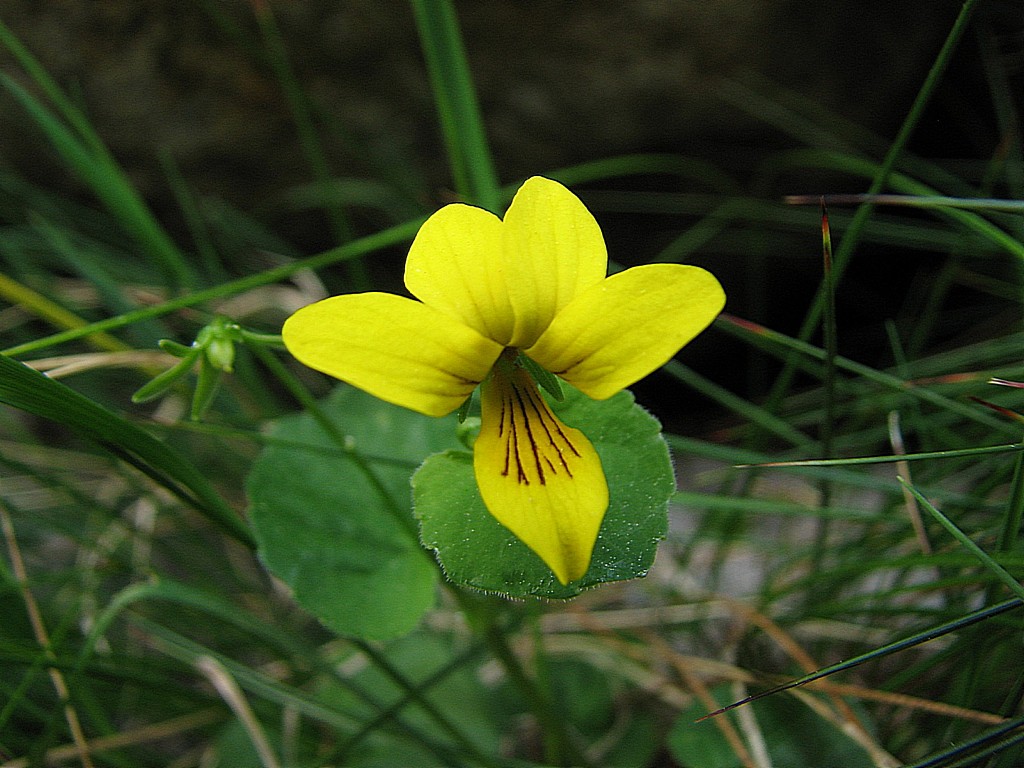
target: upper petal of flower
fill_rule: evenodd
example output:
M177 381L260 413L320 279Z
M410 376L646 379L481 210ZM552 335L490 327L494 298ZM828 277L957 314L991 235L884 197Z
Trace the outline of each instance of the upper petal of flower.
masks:
M596 221L579 199L560 183L541 177L532 177L523 184L515 196L504 218L502 229L504 261L507 288L515 323L509 345L522 348L530 346L537 340L557 313L586 288L601 281L607 273L607 253L602 233Z
M487 211L462 204L447 205L426 220L411 246L405 269L405 285L419 300L450 315L504 346L522 347L532 345L558 312L585 288L602 280L607 272L607 252L599 226L580 200L561 184L542 177L532 177L521 186L502 221Z
M481 496L490 513L532 550L548 565L563 585L580 578L588 571L594 545L609 502L608 488L597 452L581 432L562 423L550 410L525 369L508 370L499 361L493 376L484 381L481 397L481 430L474 446L474 470Z
M347 382L383 400L432 416L442 416L456 409L484 378L502 351L502 346L449 316L420 302L386 293L361 293L333 297L304 307L287 319L282 329L283 340L290 353L305 365Z
M533 360L595 399L605 399L650 373L668 361L677 351L705 328L724 307L725 294L714 276L699 267L673 264L652 264L627 269L587 289L557 315L537 342L525 351Z
M482 209L462 204L451 204L437 211L423 224L411 245L405 268L405 284L411 293L425 303L451 316L500 344L507 345L512 338L515 322L510 301L502 242L502 222L496 215Z

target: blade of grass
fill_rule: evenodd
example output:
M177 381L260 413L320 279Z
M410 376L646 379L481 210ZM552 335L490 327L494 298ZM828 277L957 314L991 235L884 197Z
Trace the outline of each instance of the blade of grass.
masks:
M9 356L17 356L83 337L93 333L121 328L145 320L162 316L181 309L228 297L265 285L284 280L303 270L315 270L412 239L422 222L422 218L397 225L339 247L258 273L173 298L165 302L140 309L19 345L1 352Z
M689 491L678 491L670 498L673 504L699 509L710 512L727 512L741 511L747 515L786 516L826 517L833 519L864 522L878 519L880 514L857 507L811 506L796 502L787 502L772 498L758 498L725 496L718 493L712 493Z
M410 0L424 53L456 188L463 200L500 215L503 199L481 116L454 4L449 0Z
M823 379L824 411L825 417L821 427L822 431L821 442L824 455L828 459L831 453L832 439L832 428L836 410L835 394L836 384L836 360L838 356L838 337L835 289L836 277L833 265L832 243L827 210L823 199L821 205L821 223L823 267L824 313L823 329L825 369Z
M814 204L822 200L828 205L855 205L871 203L877 206L896 206L923 209L932 208L1024 213L1024 200L1015 200L988 198L968 198L943 195L925 196L921 195L873 194L857 193L859 194L827 194L823 196L809 195L788 195L783 199L787 204L796 205Z
M5 505L0 504L0 530L5 538L11 563L12 574L16 580L36 641L48 661L54 660L53 646L37 602L29 586L29 580L11 518ZM69 687L61 670L55 666L49 666L48 672L57 697L62 706L66 722L76 748L76 754L84 768L92 768L93 764L87 748L78 713L71 699Z
M1024 732L1013 733L1024 726L1024 718L1016 718L986 731L971 739L942 752L930 756L920 761L905 766L905 768L966 768L980 765L980 759L1024 742ZM1010 734L1009 738L1001 738Z
M270 701L292 707L311 718L332 726L347 734L360 725L351 716L334 708L310 694L282 683L270 676L191 640L169 628L132 614L131 620L154 638L160 651L192 666L202 655L214 658L228 670L242 688ZM467 759L469 765L480 765L495 768L509 764L504 759L482 755L467 736L462 735L458 727L445 719L450 728L462 737L456 744L440 742L435 734L423 731L411 723L396 716L394 732L441 758L443 764L461 764ZM408 690L416 689L415 685L403 677L403 687ZM381 710L385 707L378 702L374 706ZM462 753L455 752L457 748L467 750Z
M840 356L835 359L836 367L864 378L885 388L905 393L919 400L1002 432L1019 433L1016 427L1004 421L994 418L967 404L956 401L927 388L914 386L893 375ZM771 351L777 346L817 360L825 360L826 353L818 347L796 338L785 335L750 321L722 313L714 323L716 327L746 339L761 342L762 347Z
M767 696L782 692L857 666L864 663L910 648L992 618L1017 608L1024 606L1024 598L1015 598L992 606L978 610L954 620L913 635L827 667L810 674L745 698L704 716L701 720L713 717Z
M161 269L174 288L192 287L195 283L196 277L188 261L136 192L82 112L68 99L31 54L0 20L0 44L12 54L34 82L56 107L64 120L64 124L37 99L12 78L0 72L0 82L22 106L56 148L68 166L89 184L96 196Z
M882 191L919 122L938 84L946 70L980 0L966 0L963 5L942 47L936 56L896 136L881 162L867 190L867 194L872 195ZM835 255L835 281L839 281L850 260L864 228L874 208L872 204L866 203L859 206L838 250ZM826 288L824 284L819 290L797 336L801 340L806 340L816 326L824 309ZM791 387L796 368L788 360L777 378L769 399L769 411Z
M550 171L544 174L569 186L578 184L631 175L672 175L709 189L721 195L739 195L741 188L737 181L718 166L705 160L672 154L658 153L646 153L613 156Z
M158 152L158 158L170 191L173 195L188 230L200 264L206 277L221 280L226 279L227 274L221 262L211 236L209 228L204 220L197 200L190 189L171 151L162 146Z
M124 275L121 260L123 253L103 253L101 244L75 237L75 232L34 214L28 215L31 226L52 250L54 255L64 261L68 268L78 275L96 291L107 312L116 313L130 312L139 306L126 295ZM130 338L133 346L150 346L167 333L157 322L149 321L134 328ZM125 349L129 348L119 340L115 339Z
M0 274L0 297L59 328L64 328L75 332L90 328L90 323L43 295L3 274ZM109 351L124 351L130 348L118 339L102 331L86 331L83 335L86 341L99 349Z
M984 567L1022 601L1024 601L1024 586L980 547L952 521L932 504L916 487L900 478L900 482L906 486L922 506L966 549L981 562Z
M97 618L79 654L75 669L76 676L83 671L93 654L98 641L107 633L113 622L129 608L139 603L168 602L189 606L236 627L265 642L285 657L302 659L308 664L346 685L369 704L380 710L379 715L360 729L353 738L364 739L373 729L395 720L400 709L411 704L417 704L434 710L431 715L468 753L475 753L480 764L488 764L487 759L480 755L470 739L466 736L425 698L431 686L441 681L459 666L454 664L445 667L425 681L413 684L376 649L359 644L360 650L404 691L403 698L384 708L368 697L332 664L323 663L311 649L304 645L289 631L285 631L254 616L223 597L171 579L162 580L129 586L117 593ZM464 657L466 661L479 655L481 649L479 645ZM345 748L353 748L356 742L350 739Z
M820 422L819 436L823 458L831 458L833 454L833 429L837 409L836 386L837 376L836 361L838 357L838 337L835 292L836 275L833 266L832 244L827 210L823 199L821 205L822 267L822 288L824 299L824 309L822 333L824 342L824 367L822 378L823 417ZM810 568L812 572L819 572L824 564L831 525L830 517L822 516L817 521ZM822 508L830 506L832 493L830 483L822 480L819 484Z
M924 210L931 210L942 217L982 236L1002 251L1024 262L1024 244L992 222L973 211L971 206L937 205L931 206L919 206ZM789 152L775 157L773 162L790 166L805 165L817 168L830 168L866 178L876 178L883 167L874 161L829 150L803 149ZM938 200L945 197L935 188L904 174L892 171L887 178L887 183L899 193L914 198ZM866 193L862 196L865 201L856 211L847 228L843 241L844 245L857 221L857 213L866 206L875 207L873 202L878 193ZM836 254L837 268L839 255L843 247ZM993 210L983 206L981 210Z
M325 187L330 183L332 176L326 154L319 139L308 100L292 69L282 35L269 3L253 0L252 5L267 51L267 59L286 97L297 132L301 149L317 186ZM352 228L344 208L335 200L326 207L335 242L340 245L352 239ZM364 291L369 289L371 283L369 274L360 260L354 259L345 263L352 291Z
M1011 74L1000 51L1001 31L994 19L982 16L975 28L981 63L985 73L985 80L991 94L990 100L996 120L998 133L1002 138L996 152L989 177L992 181L1002 178L1011 197L1024 198L1024 151L1021 133L1022 124L1020 103L1017 89L1011 80Z
M769 434L773 434L799 448L810 449L814 443L812 439L786 421L766 411L752 402L729 391L676 360L672 360L663 367L664 371L679 381L746 420L755 424Z
M458 603L469 624L483 638L494 657L501 663L510 680L520 691L543 731L545 758L554 765L578 766L582 768L596 768L591 760L577 745L566 719L559 711L555 703L547 694L547 690L535 676L531 676L510 643L508 628L503 622L498 621L497 603L485 596L480 597L462 589L451 588L450 593Z
M193 665L201 672L231 710L249 738L251 745L257 754L263 768L280 768L280 764L274 751L270 744L265 731L241 689L232 676L217 659L211 656L200 656Z
M1024 526L1024 453L1018 453L1011 485L1011 492L1006 517L996 545L996 552L1009 552L1015 548Z
M0 402L61 424L92 440L139 469L201 512L233 537L250 547L255 547L255 542L247 526L211 486L205 476L185 458L144 430L72 389L0 354Z
M1024 451L1024 443L1016 443L972 448L946 450L905 454L829 459L817 459L767 462L756 464L738 464L739 467L757 466L762 467L816 467L872 464L960 457Z

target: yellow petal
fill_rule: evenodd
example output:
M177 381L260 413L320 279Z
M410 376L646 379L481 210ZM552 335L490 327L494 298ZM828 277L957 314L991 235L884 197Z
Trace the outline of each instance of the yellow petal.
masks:
M532 177L524 183L515 196L505 216L502 229L507 289L516 323L508 345L523 348L532 346L556 314L586 288L600 282L607 273L607 252L602 234L596 221L580 200L561 184L543 177Z
M561 423L549 409L526 370L518 368L513 370L500 362L482 388L481 430L474 447L474 470L480 493L490 513L534 552L548 565L563 585L582 577L588 570L596 538L608 505L608 489L599 458L590 441L579 431Z
M585 288L603 280L607 270L607 253L599 226L581 202L559 182L535 176L525 182L515 196L503 221L486 211L459 203L443 207L428 219L415 237L406 263L405 282L410 292L426 304L441 310L502 345L520 347L532 345L557 313Z
M726 296L715 277L699 267L673 264L654 264L631 268L612 276L582 293L557 316L534 346L524 351L535 361L595 399L605 399L657 369L707 326L723 308Z
M411 245L405 268L405 284L411 293L425 303L459 320L485 336L505 346L512 339L514 319L508 293L502 248L502 222L498 217L482 209L462 204L447 205L435 213L423 224Z
M302 308L286 320L281 333L286 347L303 364L353 385L383 400L432 416L442 416L456 409L483 379L502 351L502 347L468 327L434 309L413 300L385 293L361 293L333 297Z

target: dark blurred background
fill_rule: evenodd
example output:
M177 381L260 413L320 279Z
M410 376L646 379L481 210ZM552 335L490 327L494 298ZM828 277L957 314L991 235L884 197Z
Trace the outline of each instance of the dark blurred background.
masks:
M783 150L807 146L838 149L852 136L884 155L963 3L950 0L798 2L794 0L519 2L476 0L456 4L501 182L614 155L663 151L707 163L745 195L778 202L785 193L863 192L867 181L818 170L767 172L764 165ZM169 153L195 194L250 214L302 255L336 245L323 212L285 201L311 180L285 94L271 67L255 13L266 2L116 2L96 0L2 0L0 16L81 106L161 219L184 240L186 235L158 153ZM452 200L451 179L411 9L403 2L349 0L342 2L269 2L297 80L314 106L331 170L340 179L360 180L364 204L351 208L355 236ZM992 110L991 70L996 67L1018 99L1024 83L1024 7L1019 0L983 2L909 147L971 181L1007 140ZM811 217L807 229L759 240L757 230L698 249L686 258L719 273L730 295L729 311L795 333L820 278L820 234ZM936 266L942 254L874 249L859 255L839 291L843 352L873 364L888 364L881 323L903 312L909 285ZM718 182L683 190L678 179L653 174L584 185L579 191L606 231L613 258L627 265L652 259L704 214L639 205L623 193L710 193ZM5 95L0 100L0 162L5 169L89 203L89 194L63 167L21 109ZM755 395L771 382L737 370L727 342L701 339L686 361L706 361L715 378L732 389ZM402 248L375 261L376 276L388 287L399 286ZM373 205L374 184L408 205ZM788 112L816 112L805 134ZM241 275L262 265L239 260L232 270ZM327 273L329 288L344 290L343 277ZM5 68L28 81L4 58Z
M886 138L893 135L962 4L951 0L801 2L778 0L507 2L478 0L456 3L500 176L505 181L582 161L629 152L668 151L707 159L737 172L789 141L737 103L765 79ZM3 0L1 16L60 83L80 98L89 116L148 197L158 205L169 205L167 185L155 157L157 147L168 148L201 194L221 196L245 208L271 206L284 189L309 181L287 103L266 59L251 4L243 2L115 2L99 0ZM451 183L412 14L406 3L347 0L340 2L271 2L298 80L340 133L326 144L338 175L374 176L380 165L403 164L411 187L443 188ZM929 154L953 157L985 150L977 141L997 142L977 72L971 64L955 67L920 138ZM60 176L22 115L7 102L2 114L4 160L48 182ZM310 251L330 245L315 226L281 222ZM988 3L992 25L1024 12L1018 2ZM1021 56L1020 26L1002 32ZM977 56L970 38L962 46L960 61Z

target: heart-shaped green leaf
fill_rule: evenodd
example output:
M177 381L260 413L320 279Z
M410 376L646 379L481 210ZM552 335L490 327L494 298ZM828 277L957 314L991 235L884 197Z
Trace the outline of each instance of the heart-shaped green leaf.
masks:
M309 413L289 416L276 421L268 444L255 463L248 480L251 519L264 565L293 589L296 600L331 629L346 636L377 640L400 636L411 630L434 603L438 569L417 539L410 507L410 475L426 455L455 445L455 420L429 418L384 402L343 385L321 404L322 412L346 438L347 450L334 443Z
M657 420L636 404L631 394L625 391L605 401L595 401L564 384L565 401L550 403L563 422L582 430L597 449L608 483L611 499L596 543L590 568L583 578L562 587L547 566L531 551L487 512L475 483L472 454L454 449L429 457L413 478L415 513L421 524L421 538L425 546L434 550L448 578L459 584L514 597L537 596L567 598L598 584L644 576L653 561L658 542L666 533L668 500L675 488L671 460Z

